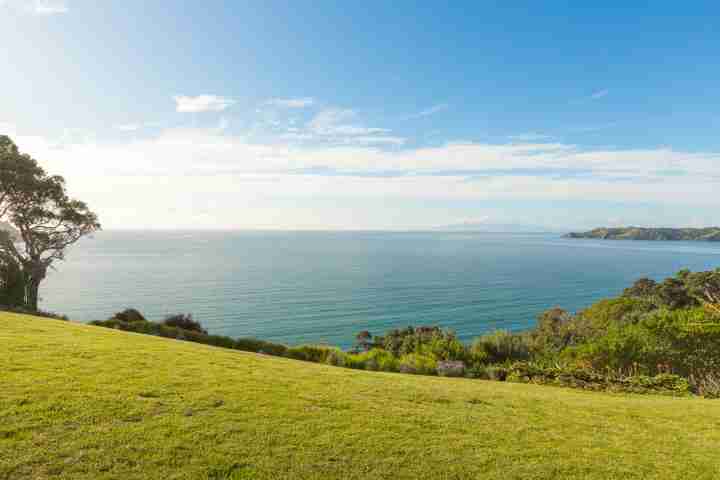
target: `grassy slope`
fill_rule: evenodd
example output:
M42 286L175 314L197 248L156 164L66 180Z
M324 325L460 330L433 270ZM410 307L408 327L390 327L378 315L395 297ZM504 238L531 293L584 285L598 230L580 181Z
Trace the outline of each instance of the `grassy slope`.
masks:
M526 385L354 371L55 321L0 313L0 478L69 478L73 479L196 478L340 479L413 478L600 478L720 478L720 401L642 396L619 396Z

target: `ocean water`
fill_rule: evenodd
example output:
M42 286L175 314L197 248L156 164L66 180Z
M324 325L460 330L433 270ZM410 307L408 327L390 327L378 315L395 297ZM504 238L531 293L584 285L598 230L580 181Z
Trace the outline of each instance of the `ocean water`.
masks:
M640 276L661 279L683 268L698 270L720 267L720 244L680 242L628 242L562 239L556 234L519 234L416 232L102 232L74 246L41 288L42 307L84 321L103 319L126 307L136 307L152 320L170 313L189 312L213 333L234 336L250 336L289 343L320 342L349 346L356 332L367 329L374 333L409 325L438 325L454 329L464 341L493 329L522 329L533 325L538 314L555 305L574 312L601 298L618 294Z

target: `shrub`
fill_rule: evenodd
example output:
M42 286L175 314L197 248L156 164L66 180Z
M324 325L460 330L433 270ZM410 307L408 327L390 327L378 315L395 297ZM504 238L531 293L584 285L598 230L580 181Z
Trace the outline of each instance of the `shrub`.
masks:
M325 363L330 352L335 349L331 347L320 345L302 345L288 348L286 354L287 358L317 363Z
M175 315L170 315L165 318L162 323L163 324L170 327L180 328L186 330L194 331L200 333L205 334L209 333L202 326L199 322L193 320L192 314L173 314Z
M276 356L285 356L287 352L288 348L286 345L269 342L252 338L240 338L234 341L234 348L243 351L266 354Z
M333 366L344 367L346 363L346 354L338 349L332 349L328 354L326 358L326 364Z
M124 310L113 315L109 320L116 319L125 322L131 323L134 322L147 322L146 318L137 310L132 308L128 308Z
M379 349L372 349L368 355L368 364L372 364L374 370L389 372L395 372L399 371L399 360L389 352ZM366 364L366 368L368 368Z
M475 340L470 353L476 358L484 358L490 363L500 363L508 361L527 360L530 354L527 336L512 333L508 331L499 330L490 334L484 335Z
M669 374L660 374L655 376L639 375L624 376L608 373L602 374L592 370L568 366L547 367L529 362L517 362L510 367L507 379L511 381L526 383L548 384L589 390L636 393L652 393L679 396L689 395L690 391L690 385L687 379L677 375Z
M365 364L367 359L367 353L361 353L357 354L346 354L344 358L344 366L347 368L362 370L366 369L365 368Z
M415 354L408 354L400 358L399 365L399 371L405 373L423 375L435 375L437 372L437 363L435 359L427 355Z
M2 305L0 307L0 311L5 311L13 313L24 314L38 317L65 321L69 321L69 318L65 315L60 314L52 312L40 310L34 310L23 307L12 306Z

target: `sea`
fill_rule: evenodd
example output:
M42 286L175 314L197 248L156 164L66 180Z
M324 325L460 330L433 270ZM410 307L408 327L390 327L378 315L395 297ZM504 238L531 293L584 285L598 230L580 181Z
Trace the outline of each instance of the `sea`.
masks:
M190 313L212 333L237 337L252 337L291 344L324 343L348 347L358 331L367 330L376 335L396 327L434 325L452 329L465 341L495 329L521 330L533 326L539 313L556 305L574 313L603 298L617 295L639 278L663 279L683 268L702 270L720 268L720 243L617 241L567 239L556 233L413 232L142 231L102 231L70 248L65 261L58 264L41 287L41 309L62 313L77 321L105 319L128 306L138 309L150 320L160 320L170 313Z

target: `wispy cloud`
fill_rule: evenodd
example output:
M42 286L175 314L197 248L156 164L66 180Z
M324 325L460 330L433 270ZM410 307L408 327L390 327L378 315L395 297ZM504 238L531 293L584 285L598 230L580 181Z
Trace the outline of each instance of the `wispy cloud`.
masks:
M403 118L405 120L415 119L424 117L429 116L434 114L448 109L449 105L446 103L442 103L433 106L421 111L414 114L409 115Z
M389 136L390 130L385 128L363 126L357 122L357 113L349 109L328 108L318 113L307 123L305 135L309 134L312 138L342 144L379 145L401 145L405 142L405 138Z
M0 122L0 135L4 135L13 136L15 135L17 130L15 125L10 123Z
M115 130L122 132L133 132L149 128L157 128L162 126L162 122L143 122L141 123L133 123L121 124L114 126Z
M0 9L6 8L15 11L19 13L40 16L49 16L68 13L69 9L66 2L63 0L0 0Z
M176 103L176 111L183 113L216 112L224 111L235 103L235 101L229 98L215 95L210 95L206 94L193 97L191 96L177 96L173 97Z
M602 89L596 91L591 94L589 98L593 100L602 98L608 95L610 90L606 89Z
M37 15L45 15L43 16L62 14L67 13L69 10L65 2L61 1L54 1L36 0L32 8L32 12Z
M287 108L306 108L311 106L315 104L315 100L310 97L305 97L301 98L278 98L272 99L267 101L266 104L278 107Z
M139 130L143 127L142 126L138 124L124 124L122 125L116 125L115 129L122 132L131 132Z
M613 128L619 125L619 122L610 122L602 124L583 126L579 126L571 127L567 129L568 132L581 133L589 133L603 130Z
M508 136L508 139L514 142L526 142L545 141L553 139L553 136L545 134L534 132L528 132L526 133Z

